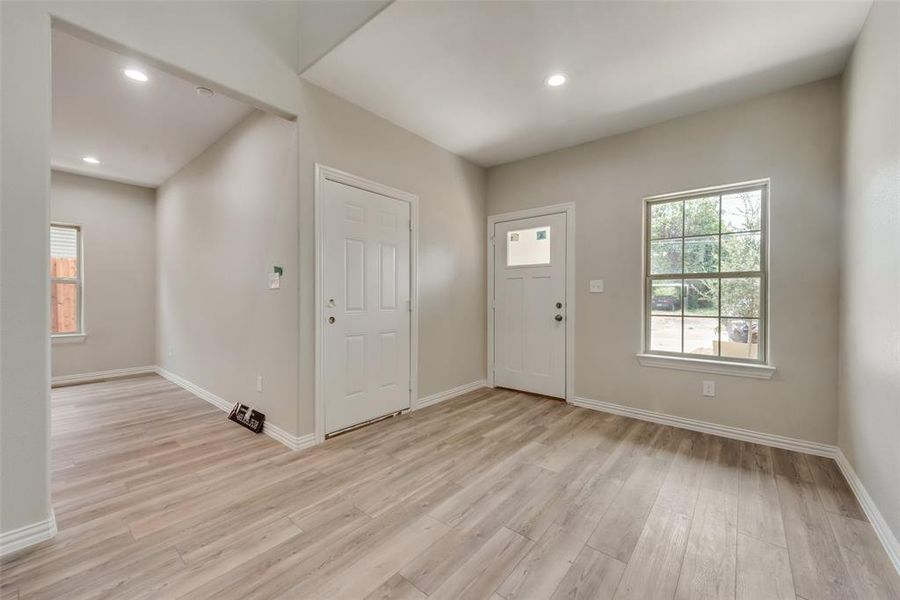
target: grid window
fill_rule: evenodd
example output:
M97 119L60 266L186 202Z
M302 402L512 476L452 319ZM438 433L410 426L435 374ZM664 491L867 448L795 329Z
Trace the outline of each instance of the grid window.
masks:
M51 313L51 335L77 334L82 333L82 276L81 253L81 231L78 226L52 224L50 230L50 261L51 297L50 307Z
M650 353L757 363L765 363L766 223L768 187L765 182L647 201L646 214L645 306L646 324L645 350Z

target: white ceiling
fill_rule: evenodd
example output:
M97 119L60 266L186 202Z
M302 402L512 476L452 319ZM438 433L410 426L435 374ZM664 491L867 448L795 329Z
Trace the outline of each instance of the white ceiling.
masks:
M303 77L478 164L492 166L614 134L841 73L870 7L867 1L708 2L580 2L558 1L516 2L396 1L304 72ZM570 82L560 88L547 88L543 79L557 70L567 74Z
M250 113L252 108L218 93L211 97L197 96L194 84L77 38L55 29L52 38L53 119L51 153L51 166L57 169L156 188ZM150 77L145 84L124 78L122 69L137 67ZM101 161L101 165L88 165L81 160L84 155L94 155Z

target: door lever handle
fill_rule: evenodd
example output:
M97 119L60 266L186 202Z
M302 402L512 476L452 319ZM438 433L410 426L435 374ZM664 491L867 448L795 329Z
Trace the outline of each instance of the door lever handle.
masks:
M557 322L561 322L563 320L563 316L560 314L556 314L554 318Z

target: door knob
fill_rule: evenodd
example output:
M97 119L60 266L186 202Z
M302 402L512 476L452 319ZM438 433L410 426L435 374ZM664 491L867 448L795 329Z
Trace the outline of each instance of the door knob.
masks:
M554 318L557 322L559 322L563 320L563 316L560 314L556 314Z
M329 324L334 324L336 319L332 316L333 317L329 317L328 320Z
M557 302L555 305L557 309L561 309L563 305L562 304L561 302Z

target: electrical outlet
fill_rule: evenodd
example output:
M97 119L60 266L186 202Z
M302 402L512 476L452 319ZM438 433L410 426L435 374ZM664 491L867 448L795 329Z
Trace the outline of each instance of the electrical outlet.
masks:
M601 279L597 280L590 280L589 285L589 289L590 293L600 293L604 292L604 280Z
M257 375L256 384L256 391L260 393L263 391L263 379L262 375Z
M715 388L715 382L708 380L703 381L702 392L704 396L713 397L716 395Z

